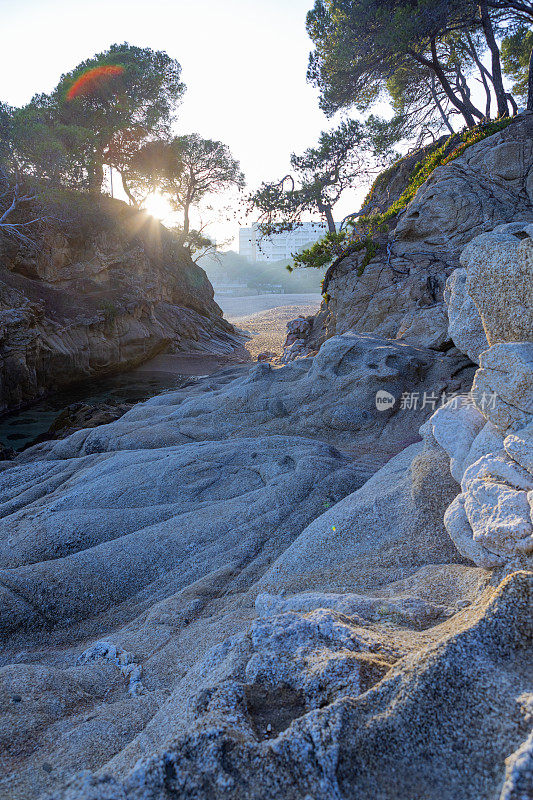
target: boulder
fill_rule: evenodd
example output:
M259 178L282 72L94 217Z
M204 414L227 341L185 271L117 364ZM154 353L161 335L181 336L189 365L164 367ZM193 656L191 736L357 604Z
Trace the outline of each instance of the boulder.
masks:
M533 225L526 222L500 226L490 233L485 233L473 239L462 252L461 262L466 269L466 289L479 311L489 345L508 342L533 341L533 241L527 233L533 232Z
M532 636L532 576L518 571L472 606L433 631L433 637L402 645L386 631L367 630L360 619L327 612L281 614L256 622L252 634L214 649L199 668L192 669L176 689L165 710L169 718L180 704L190 723L173 741L159 738L159 750L128 768L117 760L96 775L84 771L52 796L57 800L131 800L168 797L204 800L240 800L244 797L287 800L371 797L376 800L423 797L429 800L478 800L489 797L517 800L527 796L530 767L530 710L528 672ZM162 715L149 737L152 742L165 731ZM306 660L303 685L298 665ZM308 710L317 701L322 707Z
M533 521L533 457L530 341L500 341L485 348L466 334L468 273L459 273L447 292L456 307L456 337L480 362L472 397L466 397L475 367L447 339L439 281L429 262L425 281L408 279L397 290L413 291L401 338L390 339L349 331L329 338L316 355L276 369L267 363L229 369L136 406L115 421L31 448L0 468L0 627L3 643L0 665L0 740L8 768L0 776L0 792L17 800L47 796L56 800L270 799L483 800L488 797L518 800L530 774L532 597ZM513 167L511 139L503 139L499 152L483 151L492 177L523 193L523 164ZM384 301L382 323L393 331L397 321L394 304L388 321ZM409 345L410 336L424 336L431 348ZM481 396L490 388L495 400L491 409Z
M481 413L503 433L525 427L533 420L533 342L509 342L494 345L480 356L480 368L476 371L472 388L472 395L474 402Z
M524 469L533 475L533 424L531 424L515 433L510 433L504 440L503 445L507 454Z
M465 268L458 268L452 272L446 283L444 298L446 304L449 323L448 334L458 349L465 354L474 362L478 364L480 353L484 352L489 347L479 312L466 288L466 280L467 274Z
M488 568L507 565L533 565L533 475L527 468L533 461L533 445L530 429L517 432L504 440L502 449L486 453L472 463L464 472L461 482L462 491L446 511L444 522L451 537L462 554L479 565Z
M426 441L431 443L436 442L447 454L450 458L450 473L459 484L464 473L465 465L473 445L481 431L485 428L486 420L474 405L469 397L460 397L451 400L436 411L420 430Z
M458 550L464 557L485 568L518 565L530 565L533 548L533 476L527 469L533 462L533 447L530 430L518 431L507 438L485 418L472 402L470 396L457 403L454 399L437 410L421 429L427 447L436 447L450 458L450 473L461 485L461 491L446 510L444 517L445 527Z

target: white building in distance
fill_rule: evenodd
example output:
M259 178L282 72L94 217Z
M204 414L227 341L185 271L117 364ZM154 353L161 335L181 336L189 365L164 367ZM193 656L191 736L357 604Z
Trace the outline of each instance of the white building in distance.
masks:
M327 233L327 224L319 222L303 222L292 231L273 234L268 238L261 234L257 222L248 228L241 228L239 232L239 254L255 262L274 262L283 260L290 261L293 253L297 253L307 245L315 242Z

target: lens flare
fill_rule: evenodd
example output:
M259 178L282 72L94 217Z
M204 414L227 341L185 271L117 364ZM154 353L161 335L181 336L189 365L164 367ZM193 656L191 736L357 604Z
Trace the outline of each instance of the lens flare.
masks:
M124 73L124 67L117 65L107 65L90 69L83 73L74 83L69 90L66 96L68 101L81 97L88 97L94 94L112 79Z
M167 218L172 214L173 210L167 199L157 192L149 195L146 199L144 205L145 208L148 213L159 220L163 220Z

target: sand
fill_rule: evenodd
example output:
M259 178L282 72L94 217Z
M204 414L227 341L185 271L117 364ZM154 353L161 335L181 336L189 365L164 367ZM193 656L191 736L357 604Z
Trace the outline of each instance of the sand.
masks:
M321 296L317 294L268 294L249 297L237 297L215 296L215 300L223 310L227 319L238 328L247 332L252 337L244 344L254 361L259 353L268 351L281 355L286 335L286 324L300 315L308 315L317 314L321 301Z

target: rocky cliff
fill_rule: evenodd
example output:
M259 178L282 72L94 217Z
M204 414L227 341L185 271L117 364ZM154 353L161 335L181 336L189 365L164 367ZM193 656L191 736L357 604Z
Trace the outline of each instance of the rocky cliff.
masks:
M235 347L236 337L213 299L213 290L203 270L194 264L175 236L151 217L131 209L123 203L104 198L96 205L80 195L71 195L46 218L35 238L35 247L24 247L4 238L0 240L0 412L31 400L42 394L72 382L132 367L168 347L181 352L228 353Z
M379 250L360 274L365 252L357 253L342 260L327 274L325 285L329 299L323 306L307 339L307 345L313 351L329 336L352 330L402 339L410 343L441 349L451 344L447 332L448 322L443 293L447 278L459 264L459 256L465 245L477 235L516 218L533 221L533 114L523 114L504 129L466 148L462 154L434 170L407 207L396 218L388 237L380 242ZM405 159L382 176L367 211L383 211L395 201L406 188L411 171L428 153L424 150Z

